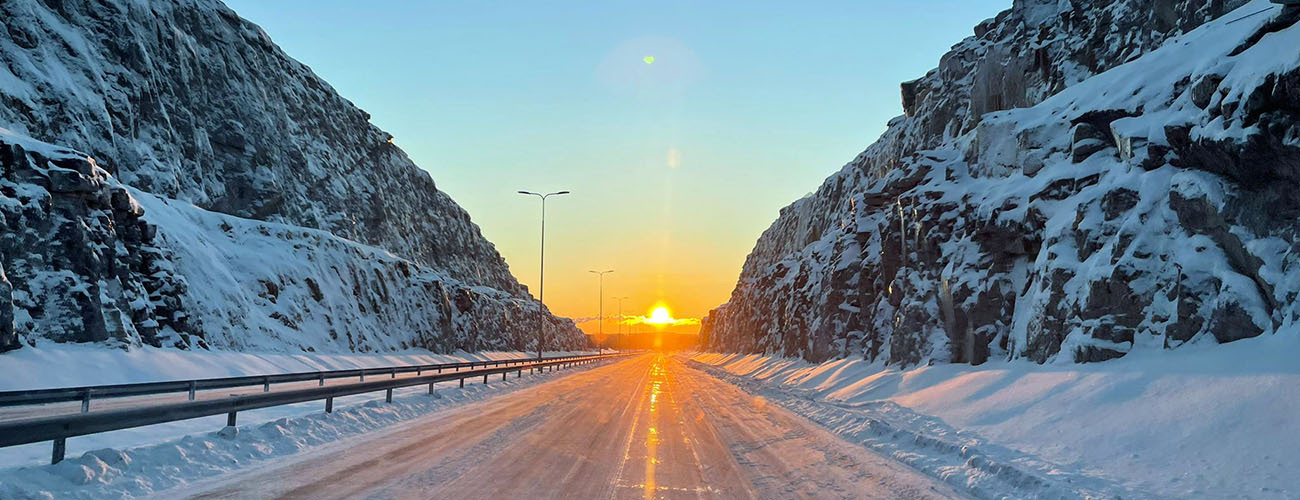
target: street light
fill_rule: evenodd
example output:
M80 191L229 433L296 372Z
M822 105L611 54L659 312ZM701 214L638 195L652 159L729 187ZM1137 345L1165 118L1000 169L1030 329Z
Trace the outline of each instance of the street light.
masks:
M623 305L622 307L623 300L630 300L630 297L615 297L618 302L618 309L619 327L618 334L622 336L622 326L624 318L623 315Z
M540 259L541 263L539 267L539 290L538 300L539 304L538 321L538 342L537 346L538 360L542 360L542 354L544 334L544 271L545 241L545 202L548 197L553 196L570 194L570 191L561 191L544 194L520 190L517 194L540 197L541 201L541 222Z
M599 304L598 308L599 314L597 342L598 346L598 353L603 354L603 346L599 343L604 339L603 332L603 275L614 272L614 270L599 271L589 270L589 273L597 274L599 278L598 300Z
M618 332L620 341L626 343L626 340L623 336L622 328L624 320L623 309L623 300L630 300L630 297L615 297L618 302Z

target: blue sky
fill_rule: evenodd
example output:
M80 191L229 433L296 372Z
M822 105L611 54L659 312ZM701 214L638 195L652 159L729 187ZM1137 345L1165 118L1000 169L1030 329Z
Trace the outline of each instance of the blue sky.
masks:
M596 315L596 282L586 269L613 268L605 283L606 297L631 296L625 312L642 314L656 302L668 303L677 317L699 317L728 298L746 254L783 206L811 191L879 136L888 120L901 113L898 83L924 75L950 46L971 33L972 26L1010 6L1010 0L937 0L832 2L737 2L733 1L577 2L226 0L229 7L262 26L287 53L305 63L361 108L472 215L524 283L534 287L537 280L537 201L514 194L517 189L574 191L548 204L547 302L558 313L577 317Z

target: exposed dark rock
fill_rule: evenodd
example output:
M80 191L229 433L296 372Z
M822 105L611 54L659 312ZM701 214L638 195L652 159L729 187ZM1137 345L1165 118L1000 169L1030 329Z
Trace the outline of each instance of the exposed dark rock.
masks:
M13 288L4 273L2 268L0 268L0 352L3 352L15 349L21 346L14 330L13 299L12 294Z
M1117 218L1122 214L1134 208L1139 200L1139 196L1137 192L1133 190L1125 188L1121 188L1109 192L1102 197L1101 206L1107 220L1112 220Z
M321 302L324 297L319 285L316 282L316 281L310 278L305 278L305 282L309 289L312 297L316 302Z
M1232 233L1230 225L1205 197L1189 199L1176 192L1170 192L1169 205L1178 216L1179 223L1190 232L1209 236L1226 255L1228 263L1235 272L1248 277L1256 284L1259 293L1267 308L1267 313L1271 315L1279 308L1274 296L1273 286L1259 274L1264 263L1260 258L1250 253L1238 236Z
M1099 139L1088 138L1075 142L1072 149L1072 158L1075 163L1081 162L1096 153L1108 148L1109 146L1106 142Z
M1166 134L1175 157L1173 164L1180 167L1206 171L1226 177L1253 193L1249 196L1271 200L1273 210L1289 216L1300 214L1300 143L1294 139L1300 138L1300 68L1265 82L1251 92L1237 117L1245 123L1255 125L1244 140L1193 139L1192 124L1166 126ZM1225 112L1225 116L1233 116L1232 112Z
M1164 332L1166 339L1166 347L1174 347L1190 340L1203 330L1205 326L1205 320L1197 313L1201 305L1199 296L1194 294L1186 294L1178 297L1177 308L1177 315Z
M64 194L89 193L95 189L95 184L88 178L75 171L59 169L53 169L48 172L50 189L51 193Z
M32 152L9 140L0 140L0 165L5 175L0 182L11 186L26 185L22 195L3 193L0 213L9 226L0 239L0 258L7 278L0 293L0 350L21 346L20 339L37 335L59 342L103 342L111 339L124 345L145 344L160 346L165 342L186 346L203 334L176 310L179 298L186 290L185 280L174 274L166 254L148 245L147 235L153 235L153 227L140 218L143 212L122 186L114 184L91 160L72 151ZM49 165L47 188L37 188L38 182L36 165ZM164 339L158 336L160 326L174 336Z
M1210 329L1216 339L1221 343L1225 343L1261 335L1263 331L1251 318L1248 312L1236 303L1228 302L1216 309L1213 314L1210 324Z
M474 299L471 291L462 289L455 294L455 303L457 310L463 313L468 311L472 308Z
M1074 126L1071 152L1073 162L1079 163L1096 153L1112 146L1109 135L1089 122L1082 122Z
M1085 346L1076 350L1074 354L1074 361L1079 363L1100 362L1122 357L1126 353L1112 349L1094 346Z
M904 111L907 116L914 116L916 109L918 87L921 83L920 79L912 81L904 82L900 85L902 97L902 104Z

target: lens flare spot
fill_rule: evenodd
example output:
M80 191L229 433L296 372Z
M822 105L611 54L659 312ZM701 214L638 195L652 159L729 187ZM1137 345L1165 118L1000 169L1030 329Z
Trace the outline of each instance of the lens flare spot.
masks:
M654 63L655 61L655 57L653 56L644 56L643 60L645 64L650 65Z

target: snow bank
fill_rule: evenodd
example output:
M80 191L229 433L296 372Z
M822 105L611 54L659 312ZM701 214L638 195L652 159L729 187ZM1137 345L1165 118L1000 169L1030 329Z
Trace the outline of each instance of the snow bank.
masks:
M6 376L0 380L0 391L180 380L317 371L521 358L534 357L536 353L503 351L493 351L472 353L436 354L420 349L378 354L339 354L211 351L145 347L129 350L107 349L97 346L45 344L37 348L22 349L4 355L2 366ZM548 357L583 353L579 351L547 352ZM53 371L48 367L61 367Z
M468 381L464 389L451 386L437 389L431 397L423 386L396 390L392 405L383 402L383 392L337 399L335 413L325 414L319 401L240 413L241 421L252 423L239 426L237 435L229 437L220 436L224 415L174 423L190 430L186 433L167 437L142 445L128 437L131 430L69 439L69 455L74 457L57 464L0 469L0 499L76 498L81 499L131 498L151 495L166 489L182 486L200 479L244 468L445 409L528 387L599 365L588 365L559 371L493 381L487 385ZM1 449L0 463L9 463L12 451L26 447ZM48 443L41 443L42 456L48 459ZM156 429L174 425L166 424L147 428L157 435Z
M1238 498L1283 499L1300 497L1300 395L1300 364L1294 360L1300 349L1300 331L1217 346L1193 346L1174 352L1132 353L1124 358L1100 364L1042 366L1022 361L990 363L982 366L940 365L901 370L858 360L841 360L819 364L753 355L698 354L692 358L750 389L823 425L837 433L985 497L1018 498Z
M363 368L529 357L536 354L519 352L490 352L441 355L419 350L382 354L313 354L249 353L225 351L187 351L178 349L145 347L131 350L104 349L100 347L50 344L37 348L23 349L5 354L3 366L7 375L0 383L0 391L93 385L145 382ZM69 456L106 447L120 448L153 445L194 433L219 428L225 424L222 415L73 438L68 441ZM35 443L0 449L0 467L42 464L49 460L49 443ZM242 422L268 421L279 418L308 414L321 410L318 402L305 403L240 413ZM343 398L338 401L362 402L382 399L382 392ZM551 356L576 354L580 352L551 352Z

